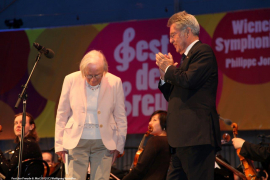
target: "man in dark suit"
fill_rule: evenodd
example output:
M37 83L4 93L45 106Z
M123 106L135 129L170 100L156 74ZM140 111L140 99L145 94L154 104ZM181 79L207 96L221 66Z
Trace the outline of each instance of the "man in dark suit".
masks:
M214 180L214 171L215 153L221 149L219 119L216 109L216 95L218 80L218 71L216 59L211 47L199 41L199 33L200 27L197 20L194 16L183 11L175 14L168 20L168 27L170 27L170 41L174 46L177 52L182 55L180 67L176 67L177 63L175 63L171 54L166 55L161 53L156 54L156 64L159 66L161 77L159 84L159 88L169 103L168 107L167 126L168 139L169 145L175 149L175 153L172 157L172 160L167 178L168 179L208 180Z

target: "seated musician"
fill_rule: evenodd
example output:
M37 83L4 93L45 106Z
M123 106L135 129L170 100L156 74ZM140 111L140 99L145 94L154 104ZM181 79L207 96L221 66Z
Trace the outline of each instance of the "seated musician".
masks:
M232 140L233 146L237 149L241 148L240 155L241 155L246 158L256 161L264 162L266 161L270 161L270 146L266 147L264 147L260 145L253 144L248 142L243 139L239 138L233 138Z
M170 161L170 156L169 145L167 140L166 125L166 120L167 112L159 110L153 113L150 118L149 127L151 127L152 132L149 134L154 135L148 141L143 151L140 155L136 166L132 169L128 175L123 178L123 180L165 180L167 173Z
M26 113L25 132L23 143L23 148L22 161L28 159L38 159L42 160L42 156L40 148L38 144L38 138L34 121L32 114ZM5 178L7 179L11 179L12 175L16 172L14 172L18 165L20 148L21 135L22 123L22 113L20 113L15 115L14 124L14 132L16 136L15 143L17 143L17 145L15 148L14 153L11 158L10 161L6 159L4 155L0 149L0 172L7 177Z
M58 178L60 179L64 179L65 177L65 170L64 163L62 161L61 156L60 159L59 157L57 162L54 161L52 153L48 152L49 151L44 151L43 153L42 151L42 156L44 161L46 161L49 166L50 170L49 169L50 173L49 171L49 177L52 177L56 179Z
M48 152L42 152L42 157L44 161L46 161L50 168L51 167L54 165L53 158L52 154Z
M262 163L262 165L269 175L270 171L270 143L268 147L266 147L248 142L243 139L239 138L233 138L232 140L233 146L237 149L241 148L240 155L248 159L250 159L254 161L258 161Z

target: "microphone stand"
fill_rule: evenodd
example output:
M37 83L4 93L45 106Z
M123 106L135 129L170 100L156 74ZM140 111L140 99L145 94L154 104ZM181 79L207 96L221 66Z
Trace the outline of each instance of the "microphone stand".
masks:
M21 173L22 159L23 149L24 133L25 129L26 115L26 107L27 101L26 103L27 95L26 90L29 82L34 71L38 62L40 59L42 53L40 51L36 58L36 61L34 65L26 83L23 87L22 85L23 89L22 91L19 95L18 99L15 105L16 110L17 109L22 99L23 101L23 110L22 127L21 132L20 149L19 153L18 170L17 179L21 178Z

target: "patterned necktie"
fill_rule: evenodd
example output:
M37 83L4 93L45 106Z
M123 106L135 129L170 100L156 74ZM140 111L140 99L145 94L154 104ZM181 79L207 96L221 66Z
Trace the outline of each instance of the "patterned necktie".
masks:
M180 65L182 65L184 58L185 60L186 55L183 53L181 58Z

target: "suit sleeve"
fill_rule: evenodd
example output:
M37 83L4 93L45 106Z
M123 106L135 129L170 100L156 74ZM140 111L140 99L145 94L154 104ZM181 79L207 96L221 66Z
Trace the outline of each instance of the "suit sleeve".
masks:
M125 97L124 95L122 83L120 79L119 80L117 83L117 95L116 102L113 114L114 116L115 121L117 125L118 133L118 137L116 147L118 151L122 154L124 150L125 140L126 140L127 128L127 121L125 109Z
M171 92L171 88L173 88L173 85L169 84L170 83L166 83L162 85L161 86L161 81L160 79L158 87L159 89L162 93L164 97L168 102L169 100L170 94Z
M266 161L270 161L270 147L263 147L259 145L253 144L246 141L245 141L241 149L240 154L241 155L246 158L256 161L264 162Z
M67 78L69 77L67 75L64 80L64 81L60 98L58 106L56 118L55 133L55 152L64 151L67 149L64 149L62 145L63 143L63 139L64 129L68 120L68 119L71 115L72 111L70 105L70 99L69 99L71 84L71 79Z
M212 73L212 69L213 67L216 63L214 54L210 46L206 45L201 45L201 46L198 51L193 54L190 60L189 68L185 71L180 68L178 68L174 66L170 66L168 69L165 74L165 82L168 83L185 88L190 89L197 89L207 81Z

